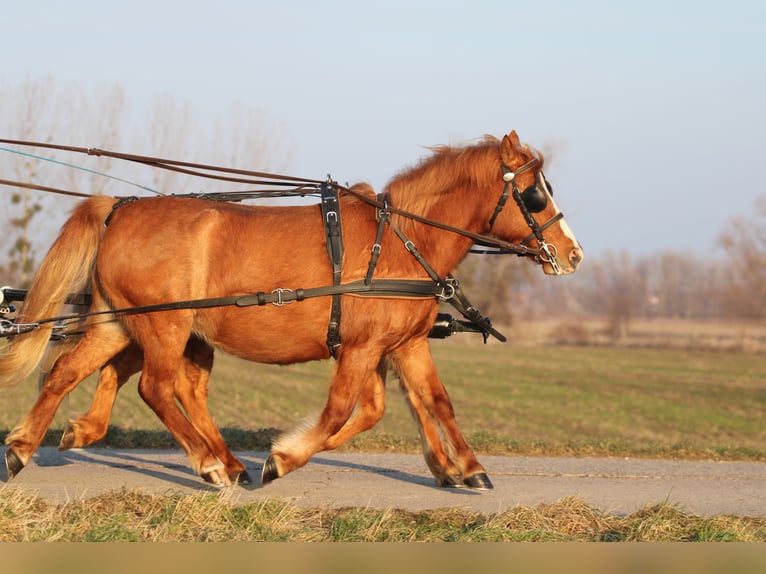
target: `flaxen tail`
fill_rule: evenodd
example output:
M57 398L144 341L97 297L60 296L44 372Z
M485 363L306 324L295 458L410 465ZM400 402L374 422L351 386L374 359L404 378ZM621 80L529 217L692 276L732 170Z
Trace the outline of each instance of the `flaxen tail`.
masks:
M97 251L104 229L104 223L116 200L105 196L95 196L84 201L77 206L41 264L33 279L25 300L19 311L17 323L33 323L59 314L68 295L89 286ZM43 324L37 329L28 333L16 336L0 352L0 388L17 384L31 374L40 362L45 352L53 325Z

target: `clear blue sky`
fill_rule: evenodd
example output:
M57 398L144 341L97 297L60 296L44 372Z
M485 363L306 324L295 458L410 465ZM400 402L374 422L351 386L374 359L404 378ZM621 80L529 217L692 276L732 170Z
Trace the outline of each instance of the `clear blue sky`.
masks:
M379 189L393 175L427 153L423 146L467 141L487 133L500 136L514 128L532 146L556 150L547 172L567 219L587 251L626 250L639 254L686 249L698 255L715 251L715 239L731 217L747 215L757 197L766 194L763 173L766 124L766 5L763 1L545 1L417 0L292 2L288 1L61 1L11 2L2 7L2 82L9 86L50 74L58 85L103 86L118 82L134 102L165 94L188 103L203 118L240 103L262 109L284 125L295 147L288 171L293 175L322 177L329 172L341 182L367 180ZM59 142L95 146L99 142Z

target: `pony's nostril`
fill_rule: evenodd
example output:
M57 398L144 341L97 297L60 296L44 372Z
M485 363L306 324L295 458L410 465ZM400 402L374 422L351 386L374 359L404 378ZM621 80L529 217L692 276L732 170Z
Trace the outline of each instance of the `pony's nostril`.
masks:
M582 259L582 253L580 249L574 248L570 253L569 259L570 261L573 265L577 265Z

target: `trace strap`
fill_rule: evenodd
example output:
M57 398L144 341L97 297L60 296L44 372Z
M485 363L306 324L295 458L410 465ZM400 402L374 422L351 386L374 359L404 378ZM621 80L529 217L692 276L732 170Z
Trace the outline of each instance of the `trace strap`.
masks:
M4 322L0 327L0 336L4 337L26 333L38 329L44 324L71 321L79 321L90 316L150 313L186 309L197 309L227 306L245 307L272 304L276 306L312 298L344 294L379 298L390 297L413 298L418 299L437 298L448 302L479 328L486 338L489 333L504 343L506 338L491 327L488 320L481 317L476 309L470 305L461 290L457 279L449 278L441 282L424 279L383 279L372 281L367 285L363 280L345 284L303 289L276 289L271 292L260 292L250 295L245 295L198 299L86 313L80 313L43 319L30 323L19 323ZM25 299L26 291L3 288L2 292L8 301L18 301ZM67 299L67 303L83 305L90 305L90 294L72 294ZM445 283L449 285L449 294L445 293Z
M430 280L387 280L383 279L366 284L362 281L323 287L290 289L276 289L270 292L260 292L250 295L240 295L179 301L125 308L73 314L47 318L29 323L14 324L14 334L20 334L34 330L45 324L84 319L91 316L137 314L187 309L200 309L227 306L247 307L271 304L278 306L311 298L347 294L372 297L428 298L442 296L444 292L442 286ZM2 289L6 301L21 301L26 297L26 290ZM66 303L84 305L90 305L90 294L73 294L68 296Z

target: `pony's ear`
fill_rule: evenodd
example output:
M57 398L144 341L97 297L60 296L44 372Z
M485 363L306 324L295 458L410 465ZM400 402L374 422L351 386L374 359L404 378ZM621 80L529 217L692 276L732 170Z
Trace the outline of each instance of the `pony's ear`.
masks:
M517 150L520 146L520 141L515 130L503 137L501 145L501 154L505 161L510 161L517 152Z

